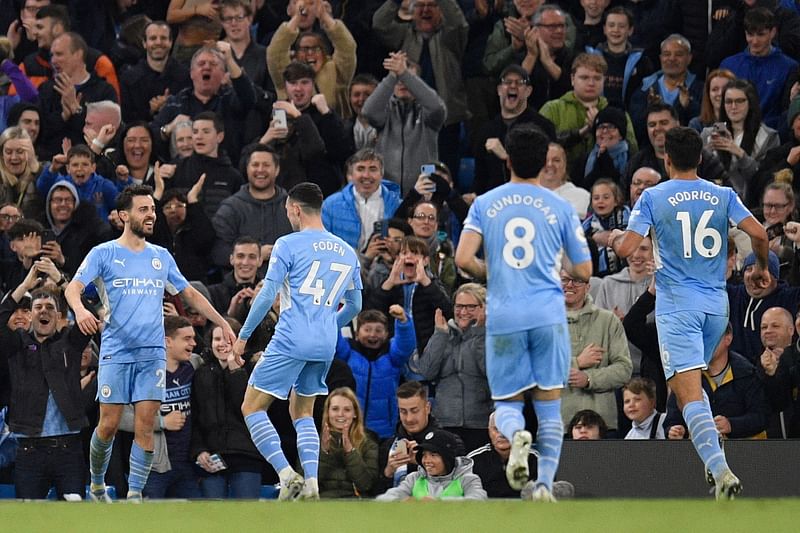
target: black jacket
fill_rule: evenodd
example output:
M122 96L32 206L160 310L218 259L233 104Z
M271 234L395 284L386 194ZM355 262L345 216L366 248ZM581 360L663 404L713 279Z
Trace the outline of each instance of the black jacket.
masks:
M231 159L221 150L217 158L213 158L195 153L179 161L176 167L174 175L171 181L171 186L182 190L186 192L195 184L202 174L207 174L200 196L200 203L204 208L207 218L211 220L222 202L224 200L238 191L242 184L242 177L236 168L231 163Z
M255 288L257 281L239 284L235 280L234 276L232 272L227 272L223 278L222 282L217 284L209 285L208 289L211 297L210 302L219 313L223 315L227 314L230 303L234 295L242 289L248 287ZM257 274L256 280L259 279Z
M89 424L84 409L83 398L80 383L80 365L83 350L91 338L81 333L78 327L67 327L40 344L31 333L20 329L13 331L8 328L7 323L18 304L10 295L0 306L0 342L3 347L0 356L8 359L12 387L8 421L11 431L33 437L42 433L49 393L53 394L56 403L70 430L77 431Z
M87 202L81 202L74 211L70 223L56 235L56 240L60 245L65 258L65 265L60 269L70 277L72 277L90 250L96 245L111 239L112 235L110 226L98 216L97 211L93 205ZM52 227L49 223L44 227Z
M138 120L149 121L153 119L153 115L150 110L149 101L154 97L163 95L168 88L170 95L178 94L182 90L191 85L188 69L171 57L162 72L156 72L148 65L146 59L141 59L135 66L124 69L120 76L120 86L122 103L122 115L125 122L130 122Z
M489 498L520 498L520 491L512 489L508 483L505 472L506 464L490 442L483 446L469 452L468 457L473 460L473 473L479 476ZM536 479L537 471L537 457L532 450L528 457L528 464L531 479Z
M641 368L640 372L641 376L652 379L656 385L656 407L659 412L666 412L667 387L660 355L658 335L655 322L647 323L647 316L655 310L655 304L656 296L645 290L623 318L623 324L628 340L642 352Z
M210 265L209 252L215 241L216 235L213 227L200 202L187 204L186 218L183 224L177 228L174 235L170 230L165 217L161 215L162 203L157 200L156 205L157 216L153 235L149 240L167 249L173 256L179 269L189 281L200 281L205 283Z

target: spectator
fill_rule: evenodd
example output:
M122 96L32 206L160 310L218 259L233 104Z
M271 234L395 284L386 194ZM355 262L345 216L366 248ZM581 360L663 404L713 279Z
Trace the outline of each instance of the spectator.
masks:
M435 316L435 329L418 363L418 371L425 379L436 383L436 402L433 408L433 413L445 429L460 436L467 450L477 449L486 439L486 424L493 405L486 374L485 347L485 312L486 288L474 282L459 286L454 295L454 318L447 322L441 310L437 310Z
M9 408L8 424L18 441L15 472L16 497L24 499L45 499L51 485L55 485L57 497L62 499L66 495L84 495L85 465L79 430L89 424L83 409L80 376L80 363L83 350L90 339L75 326L58 330L56 318L61 304L58 296L40 288L45 281L39 274L54 282L59 282L61 274L47 258L35 262L23 281L0 306L0 337L4 346L3 358L8 360L12 387ZM31 299L32 317L30 330L12 329L8 326L9 319L27 291L33 291Z
M332 108L340 117L349 118L348 89L356 70L356 42L344 22L336 19L332 16L330 4L320 1L313 1L307 6L293 10L290 20L281 24L273 36L267 49L267 62L273 82L278 91L278 98L287 99L289 91L285 87L283 73L291 60L290 48L294 48L294 59L310 66L313 70L318 92L323 95ZM301 30L301 17L312 17L318 20L327 39L313 31ZM329 51L328 40L334 51Z
M595 143L593 127L597 114L608 106L606 98L602 96L604 79L607 68L605 61L601 56L583 53L576 57L572 64L572 72L571 76L573 91L568 92L556 100L550 100L541 107L541 114L555 125L559 140L567 151L571 166L590 152ZM625 119L624 137L627 141L631 152L635 152L638 148L630 119L626 114Z
M110 239L110 229L107 223L99 218L97 211L89 202L81 202L77 188L67 180L54 182L45 200L47 226L55 237L53 241L43 243L52 253L54 263L70 277L74 275L86 255L95 245Z
M636 138L643 143L647 135L644 126L648 107L656 103L664 103L675 108L680 125L685 125L699 113L703 94L703 81L687 69L693 57L691 45L685 37L679 34L672 34L662 41L660 50L660 70L646 77L632 95L628 109L636 129Z
M47 125L42 141L49 154L57 153L64 137L68 137L74 145L84 141L83 129L86 110L85 106L90 103L108 100L116 102L118 98L114 88L94 73L87 70L87 47L82 37L75 33L67 32L56 37L51 46L51 60L55 74L54 78L44 82L39 88L43 122Z
M224 149L234 161L238 160L240 150L244 142L244 118L256 103L256 95L251 81L234 59L230 43L220 41L212 46L205 45L192 55L190 70L191 86L185 88L178 93L169 95L166 102L151 122L151 129L154 137L160 145L158 151L165 154L167 149L166 144L177 124L195 118L200 112L213 111L224 123L222 130L229 132L224 141ZM230 84L224 83L229 77Z
M763 223L764 227L769 229L768 237L770 237L770 248L778 257L781 267L781 278L793 285L798 273L798 266L795 257L795 249L793 239L786 233L792 233L786 231L787 225L795 216L795 195L791 185L783 181L776 180L768 185L764 191L761 202Z
M195 345L194 332L190 323L186 318L167 315L164 319L165 333L166 367L165 381L166 385L165 400L162 402L158 416L159 424L163 424L163 419L175 412L181 413L179 427L175 429L165 427L164 435L170 467L167 472L152 471L143 490L143 496L151 499L178 498L200 498L198 479L189 456L192 431L191 396L195 368L190 360Z
M733 330L733 339L730 350L742 355L752 363L757 364L761 349L760 329L763 314L768 309L774 307L783 307L793 316L797 313L800 296L800 288L790 286L780 278L780 263L776 254L770 250L768 264L771 279L769 285L763 287L754 283L751 278L752 268L755 262L755 256L751 252L745 259L742 267L744 283L727 283L727 289L730 309L729 315Z
M43 250L42 239L44 232L43 226L35 220L23 218L12 224L6 232L10 248L15 257L4 263L3 267L2 278L3 283L2 290L5 293L12 290L23 282L28 272Z
M625 415L632 423L632 427L625 437L626 440L662 439L666 438L663 425L667 414L660 412L656 409L656 384L648 378L633 378L623 388L623 408Z
M382 475L382 484L388 487L397 487L407 475L414 470L418 463L416 458L417 444L423 440L424 436L432 431L440 429L440 425L431 414L431 406L428 400L427 388L417 381L408 381L397 387L396 394L399 416L399 422L395 430L394 436L382 442L379 454L380 467Z
M576 28L575 49L580 51L585 50L588 46L594 48L603 41L604 33L604 13L609 6L610 0L580 0L580 6L584 14L583 20L577 19Z
M153 167L152 163L154 158L152 134L147 123L143 121L136 121L126 124L119 134L121 150L118 150L117 165L115 172L118 182L118 186L124 189L125 186L136 184L154 185ZM167 169L162 167L162 175L167 175Z
M177 61L186 64L194 54L204 46L206 42L219 40L222 29L220 18L220 8L219 3L212 0L170 0L166 13L166 20L172 27L177 26L178 30L173 51L173 55Z
M272 246L276 239L293 231L286 214L285 205L287 194L284 189L275 185L280 168L279 158L271 149L263 145L255 145L244 152L241 166L248 181L233 195L222 202L213 219L214 227L217 236L212 253L212 259L215 265L226 266L235 241L240 236L246 235L256 238L261 244L261 256L263 261L267 261L271 254Z
M108 101L100 101L87 104L84 123L82 131L83 135L83 141L95 155L95 163L97 167L97 173L114 182L115 178L120 190L125 187L119 181L124 183L127 179L127 175L117 176L114 163L108 156L115 151L118 144L119 133L121 122L121 108L116 102Z
M720 121L720 112L722 108L722 93L727 84L731 81L736 79L736 76L730 71L726 69L716 69L708 73L704 86L703 95L699 115L690 120L688 126L700 132L707 127L713 126L713 124Z
M440 159L436 139L445 122L448 110L443 99L438 96L435 89L427 84L420 76L420 65L409 63L405 52L392 52L384 62L384 67L389 73L380 83L364 104L362 112L366 119L378 132L376 150L384 156L386 178L400 185L401 197L414 187L420 166L428 161Z
M36 15L39 9L44 6L50 4L50 0L23 0L20 2L12 2L14 8L18 8L17 17L7 25L7 37L10 41L13 49L13 55L15 63L19 63L29 54L37 51L37 41L35 31ZM6 14L11 18L14 18L14 12Z
M185 190L191 189L205 174L205 179L201 192L200 202L208 218L212 220L223 201L238 191L242 182L241 176L224 150L223 143L226 136L225 124L222 118L213 112L202 112L195 116L192 125L193 154L177 163L171 183L173 187Z
M377 497L378 501L395 501L411 499L422 500L452 499L483 500L488 498L478 476L472 472L473 460L463 455L463 446L455 435L443 430L435 430L425 435L425 439L417 445L416 459L419 465L418 470L410 474L396 487Z
M265 463L254 445L245 424L240 408L255 360L250 360L241 365L232 357L231 346L224 338L221 327L214 327L206 343L208 347L202 354L204 364L196 369L192 383L192 436L190 454L208 474L200 479L200 484L203 497L214 498L258 499L261 491L261 472ZM226 319L237 335L241 325L233 319ZM217 456L227 468L217 471Z
M41 198L37 195L35 179L41 170L41 166L36 156L32 139L24 129L18 126L13 126L3 131L0 135L0 203L12 202L20 206L24 214L30 217L35 217L42 211Z
M786 438L797 438L800 434L800 412L796 392L798 385L798 351L792 337L798 324L792 325L792 316L784 308L769 308L762 317L761 334L763 349L758 362L758 371L773 411L777 416L772 418L769 430L769 437Z
M594 276L603 277L621 271L624 267L625 261L618 257L610 246L608 241L611 231L618 228L624 230L627 226L630 215L630 210L624 203L621 188L611 180L604 178L597 181L592 188L591 213L583 222L583 227L592 255Z
M454 252L455 248L445 232L438 231L440 216L440 209L439 205L427 200L420 200L409 209L409 216L407 220L413 231L414 236L425 242L429 251L429 258L428 267L433 274L444 286L448 294L452 293L457 281L457 276L454 258Z
M771 44L777 33L777 19L771 11L763 6L746 11L744 18L744 28L747 42L747 46L744 51L726 58L721 62L720 67L731 70L738 78L752 80L760 100L764 123L771 128L777 128L780 120L781 112L781 97L788 79L798 70L798 62Z
M661 42L668 34L668 26L664 21L671 21L673 16L672 8L674 3L661 1L622 0L614 3L629 10L633 15L634 21L632 26L636 29L629 39L633 47L643 49L645 57L649 59L651 64L655 64L659 56L659 46Z
M363 406L363 425L383 439L391 436L397 423L397 403L395 395L403 369L416 347L413 322L400 305L392 305L389 310L389 314L394 320L394 336L389 336L390 330L387 317L383 312L373 309L362 311L357 317L357 326L354 339L346 339L340 333L337 343L335 356L349 364L356 382L356 390L359 404Z
M562 393L562 415L565 425L581 410L590 409L597 412L610 430L615 431L617 427L617 404L614 390L625 384L631 377L632 365L624 330L620 321L612 312L597 307L588 294L589 284L574 279L562 270L561 279L567 309L568 325L572 348L572 359L567 386Z
M101 220L107 220L110 212L116 209L116 197L119 191L111 181L95 173L96 167L94 153L85 145L80 144L69 148L66 154L58 154L37 178L36 187L38 192L41 197L45 198L55 182L66 181L74 185L82 201L94 206ZM67 175L63 175L58 173L66 164Z
M218 3L220 18L225 35L224 40L231 44L234 59L246 73L260 94L261 99L267 97L264 93L274 93L274 88L267 69L267 48L253 40L252 34L253 16L253 8L250 2L242 0L224 0Z
M388 277L384 280L379 289L367 295L368 308L374 308L386 312L392 304L400 305L413 316L416 336L416 345L418 352L424 349L434 329L435 310L439 307L448 319L452 317L452 309L445 286L428 270L430 256L428 247L423 240L417 237L409 236L403 242L399 256L395 261Z
M623 136L627 126L626 115L622 110L610 106L598 112L594 119L592 127L595 143L590 152L580 159L576 164L573 171L573 181L579 186L590 191L597 180L604 178L611 179L616 185L621 185L622 177L631 154L629 145Z
M397 184L384 178L385 174L384 159L377 150L365 148L351 156L347 164L347 179L349 183L340 191L333 194L324 200L322 208L322 220L327 230L343 239L357 251L365 250L374 232L375 223L393 217L400 203Z
M605 438L608 431L607 425L603 417L596 412L590 409L584 409L574 414L567 427L567 437L576 440L600 440Z
M642 49L633 47L629 41L634 32L634 17L631 11L621 6L615 6L605 12L603 16L603 33L605 40L596 47L586 47L587 52L602 55L606 61L608 69L604 83L603 95L607 98L609 105L627 111L633 93L641 84L643 79L654 71L651 62Z
M777 132L763 124L756 88L746 80L731 80L723 89L722 98L723 103L719 113L720 123L726 124L724 129L715 125L704 129L701 134L705 145L716 152L726 170L731 185L749 208L757 205L760 200L755 187L749 187L758 170L758 164L768 150L778 147L780 143Z
M506 16L496 22L492 32L487 41L484 55L482 61L484 69L491 75L503 77L500 73L511 64L520 64L524 60L527 50L525 44L525 31L532 27L532 18L545 0L515 0L506 10Z
M7 126L7 118L9 110L20 101L32 103L36 101L38 96L38 92L31 82L19 68L11 59L13 53L11 44L7 38L0 37L0 72L4 75L4 79L0 85L0 129L4 130ZM13 87L16 94L9 94L9 90Z
M6 271L18 261L16 254L11 249L8 231L14 224L23 218L23 211L14 203L7 202L7 203L0 205L0 279ZM3 375L2 364L0 362L0 375ZM0 407L8 404L0 401ZM4 393L0 393L0 398L3 394ZM11 389L6 389L6 392Z
M746 438L765 439L770 409L763 386L757 374L755 366L741 355L729 350L733 337L733 330L729 323L706 369L702 371L702 383L704 394L708 397L717 431L724 438L735 439ZM669 439L681 439L686 437L687 430L675 395L670 395L667 407L667 417L664 423ZM789 317L788 326L791 331L791 318ZM770 316L764 313L768 321Z
M190 156L193 152L192 131L192 124L191 120L185 120L176 123L170 135L170 161L175 162Z
M389 49L403 51L411 61L419 66L418 75L427 86L442 96L446 111L446 119L436 119L444 121L439 134L438 152L442 155L431 154L426 159L441 159L452 169L458 169L458 148L460 123L470 118L465 89L461 72L461 65L466 47L469 27L464 15L455 0L419 0L414 3L412 23L406 23L396 19L399 5L392 0L388 0L374 13L373 28L379 38Z
M627 166L622 187L627 188L631 182L633 174L636 170L642 167L648 167L656 170L661 176L663 181L669 179L664 165L665 143L666 132L680 125L677 110L671 105L664 103L657 103L649 106L646 112L646 127L649 144L630 158ZM702 178L720 184L728 180L725 170L716 154L704 148L697 174Z
M362 275L366 277L364 288L367 294L378 289L389 274L395 261L398 256L405 237L413 234L412 230L405 220L398 218L394 218L383 221L387 228L385 237L381 237L380 233L374 233L362 255ZM369 262L368 266L363 264Z
M169 55L173 43L169 25L164 20L147 23L143 44L146 55L136 65L122 71L120 78L121 92L121 100L123 104L123 117L126 122L139 120L144 121L151 121L164 106L169 95L176 95L191 84L187 67Z
M765 187L775 179L775 173L785 169L791 170L791 185L794 190L800 190L800 148L796 148L800 143L800 98L795 98L787 110L788 140L780 146L769 150L764 156L759 165L759 171L752 185L758 191L763 191Z
M358 399L352 390L343 386L332 391L325 400L320 443L321 452L319 462L319 485L321 498L350 498L371 495L378 479L378 444L366 428Z
M566 42L567 15L555 4L544 4L538 8L532 19L532 28L528 28L524 34L526 53L521 65L531 76L533 91L528 103L535 109L540 109L545 102L561 98L569 89L569 76L568 71L574 57L571 49Z
M632 174L630 185L630 192L628 205L632 210L642 193L647 188L657 185L661 180L661 175L655 170L649 167L641 167Z
M160 166L157 162L154 174L155 187L153 194L157 210L161 211L156 218L151 242L164 247L174 256L177 266L188 280L205 282L210 265L208 251L215 241L214 229L199 200L200 191L203 186L203 180L198 180L187 193L174 188L165 191L165 185Z
M551 121L545 118L534 108L529 105L529 99L533 90L527 70L513 64L508 66L501 72L497 86L500 109L500 114L496 115L486 124L478 135L474 149L475 153L475 180L472 188L476 194L482 194L508 181L506 162L507 156L503 144L507 133L515 124L534 123L553 140L555 140L555 129Z
M577 186L569 180L567 172L567 155L562 145L552 141L549 145L545 166L539 176L539 185L551 190L569 202L575 210L579 219L583 220L587 215L591 197L591 193L585 189Z
M9 111L8 116L8 127L19 126L27 132L31 139L37 156L43 152L40 136L42 124L41 123L41 113L40 109L37 105L20 102L12 107Z
M225 315L235 306L241 305L246 300L250 300L254 297L258 274L258 270L262 263L260 243L254 238L247 236L242 236L235 241L229 259L229 263L233 270L225 275L221 283L208 286L211 297L209 300L218 312Z
M357 74L351 82L349 88L350 117L345 120L344 125L345 133L352 142L352 149L356 151L366 148L374 148L377 143L378 132L369 122L363 114L363 107L365 102L378 86L378 80L370 74Z

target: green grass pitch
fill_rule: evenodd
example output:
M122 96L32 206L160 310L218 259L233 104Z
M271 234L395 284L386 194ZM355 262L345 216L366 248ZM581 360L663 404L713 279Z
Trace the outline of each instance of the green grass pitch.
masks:
M476 502L428 502L394 503L329 501L325 502L146 502L142 505L73 503L28 503L0 502L0 520L3 532L136 532L197 532L236 533L248 531L271 532L406 532L418 533L432 531L511 533L516 532L581 532L585 531L699 533L726 532L800 532L800 499L742 499L732 502L717 502L710 500L644 500L602 500L566 501L554 504L508 501Z

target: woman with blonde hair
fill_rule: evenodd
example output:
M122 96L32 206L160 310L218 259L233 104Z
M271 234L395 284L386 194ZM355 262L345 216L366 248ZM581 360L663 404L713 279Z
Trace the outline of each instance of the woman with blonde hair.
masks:
M35 218L40 214L43 207L41 200L36 192L35 181L42 167L35 154L32 141L28 133L22 127L14 126L6 129L0 136L0 203L13 203L22 209L25 218Z
M365 428L362 411L355 393L348 387L340 387L331 392L325 401L323 413L318 476L320 498L342 498L361 497L372 493L378 479L378 444Z

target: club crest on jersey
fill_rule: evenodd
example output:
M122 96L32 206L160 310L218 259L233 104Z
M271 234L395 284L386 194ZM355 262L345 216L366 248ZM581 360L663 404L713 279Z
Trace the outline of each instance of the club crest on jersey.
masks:
M161 270L162 266L162 264L159 258L156 257L152 259L151 263L152 267L156 270Z
M111 387L107 385L103 385L100 390L100 395L104 398L108 398L110 397L112 392Z

